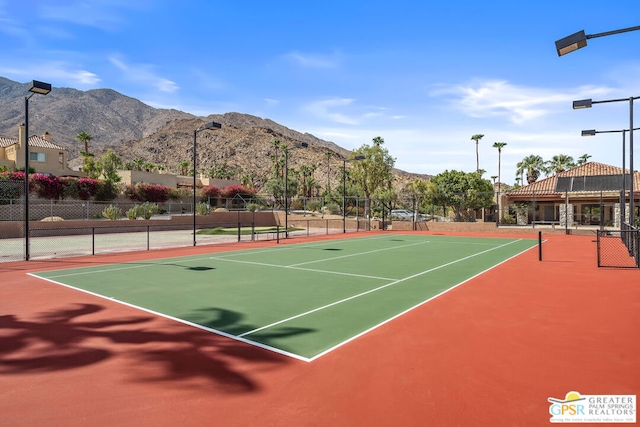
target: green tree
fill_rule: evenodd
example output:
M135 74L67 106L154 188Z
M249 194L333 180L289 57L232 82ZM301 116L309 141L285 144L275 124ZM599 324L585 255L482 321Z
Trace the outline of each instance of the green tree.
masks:
M516 176L521 175L526 172L526 177L528 185L536 182L541 172L545 171L545 163L542 157L538 155L529 155L519 162L517 164Z
M453 170L449 171L448 170L432 178L431 183L435 186L434 190L437 196L437 203L443 206L448 206L454 209L456 220L471 219L470 210L475 210L489 207L493 205L493 187L490 181L482 178L480 173L476 172L467 173L460 171Z
M113 150L109 149L106 154L100 157L97 162L96 168L104 179L111 182L116 183L122 181L120 176L116 171L122 167L122 161Z
M479 150L478 152L479 144L479 140L483 138L485 136L482 134L475 134L470 138L475 141L476 149L476 171L480 170L479 169Z
M420 207L426 207L430 204L433 193L433 184L429 181L418 179L416 178L405 186L401 191L402 198L411 201L414 213L420 210Z
M395 160L389 153L387 149L383 147L384 139L380 136L373 138L373 145L364 144L359 148L353 151L349 158L353 160L357 157L362 156L363 160L353 161L353 168L351 172L351 177L356 184L360 187L366 199L365 214L370 215L370 207L369 202L371 197L377 192L391 188L393 180L392 170L395 164Z

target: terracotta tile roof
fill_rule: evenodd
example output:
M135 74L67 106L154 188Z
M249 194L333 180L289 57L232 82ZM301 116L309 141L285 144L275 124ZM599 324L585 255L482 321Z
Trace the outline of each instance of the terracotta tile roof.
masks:
M64 148L57 145L39 136L33 136L29 137L29 146L32 147L46 148L60 150L64 150ZM18 144L18 138L12 138L0 137L0 147L4 148L8 147L12 145Z
M0 147L3 148L8 147L12 145L17 144L18 140L16 138L12 138L0 137Z
M507 192L505 196L515 198L523 196L545 196L560 195L564 193L555 192L559 177L578 177L593 176L620 175L623 168L596 162L589 162L584 164L543 179L526 186ZM640 190L640 172L634 172L634 192L636 189ZM630 170L626 169L624 173L628 174Z

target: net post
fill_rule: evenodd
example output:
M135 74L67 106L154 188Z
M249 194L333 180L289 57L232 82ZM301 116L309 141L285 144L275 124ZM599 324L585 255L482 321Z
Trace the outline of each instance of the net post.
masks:
M540 230L538 233L538 249L539 247L538 253L539 261L542 261L542 233Z
M280 229L279 225L276 225L276 241L278 245L279 243Z

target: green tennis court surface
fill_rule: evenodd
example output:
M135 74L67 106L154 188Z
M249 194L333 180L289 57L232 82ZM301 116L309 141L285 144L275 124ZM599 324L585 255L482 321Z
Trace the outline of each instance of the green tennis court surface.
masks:
M42 272L32 275L145 310L303 360L310 361L326 353L510 258L535 246L538 241L523 239L404 235L379 236L277 246L268 248L54 271Z

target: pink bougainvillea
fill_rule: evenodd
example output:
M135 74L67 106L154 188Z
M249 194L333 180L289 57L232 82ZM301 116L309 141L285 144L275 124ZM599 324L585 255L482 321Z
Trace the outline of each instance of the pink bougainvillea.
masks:
M256 194L256 190L248 188L243 186L235 185L229 185L223 190L222 195L227 198L231 198L239 194L242 195L246 195L250 196Z
M40 197L50 199L58 199L62 197L63 191L63 184L59 177L52 175L48 175L36 173L32 175L29 180L30 191L34 191Z
M154 184L139 183L139 184L126 186L125 194L132 200L147 202L165 202L169 199L169 195L171 191L170 187Z

